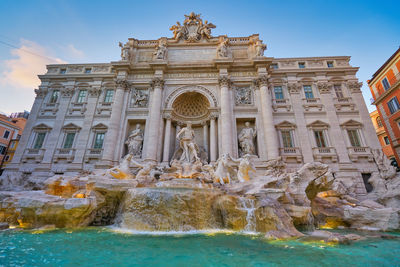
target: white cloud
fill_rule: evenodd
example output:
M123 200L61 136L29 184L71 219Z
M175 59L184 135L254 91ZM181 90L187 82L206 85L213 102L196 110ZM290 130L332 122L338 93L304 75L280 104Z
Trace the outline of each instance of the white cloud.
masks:
M0 62L2 73L0 73L0 94L3 100L0 107L1 111L9 114L13 112L19 112L25 110L29 110L34 101L35 96L34 89L41 83L37 75L46 73L46 64L63 63L67 63L60 59L52 57L50 51L44 47L32 41L21 39L21 47L14 49L12 49L10 53L15 58Z
M21 48L11 50L11 54L17 58L4 61L4 67L5 71L0 75L0 84L22 89L27 88L32 90L40 84L40 81L36 75L46 73L46 64L63 63L67 63L57 57L53 59L49 55L49 51L44 47L32 41L21 39Z
M73 58L76 59L83 59L85 56L84 52L76 48L73 44L70 44L65 47L64 48L68 55Z

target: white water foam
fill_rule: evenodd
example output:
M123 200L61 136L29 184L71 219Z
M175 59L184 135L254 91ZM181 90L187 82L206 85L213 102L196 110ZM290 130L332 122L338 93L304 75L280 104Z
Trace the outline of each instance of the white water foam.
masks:
M125 228L123 228L116 226L109 226L107 228L114 232L125 234L140 235L152 235L156 236L165 235L196 235L201 234L205 235L222 234L232 234L253 235L260 235L260 233L249 231L236 231L224 229L207 229L201 230L179 231L143 231Z
M256 220L254 212L255 210L254 200L253 199L245 198L241 198L243 197L239 198L242 206L242 210L244 210L247 212L246 219L247 223L245 227L243 232L255 233L256 231Z

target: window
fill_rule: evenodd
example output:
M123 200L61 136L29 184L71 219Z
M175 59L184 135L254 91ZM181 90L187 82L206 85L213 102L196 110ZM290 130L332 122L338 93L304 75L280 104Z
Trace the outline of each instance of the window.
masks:
M10 131L6 130L5 131L3 135L3 138L8 139L10 134Z
M111 103L113 98L114 90L106 90L104 101L106 103Z
M334 85L334 90L337 98L344 98L344 97L341 85Z
M305 68L305 63L303 62L299 62L298 64L299 68L302 68L300 69Z
M333 62L334 61L328 61L327 64L328 69L329 68L333 68L334 67Z
M90 74L92 69L91 68L86 68L85 71L85 73L89 74L89 72Z
M384 139L385 145L389 145L390 143L388 136L384 136Z
M3 155L5 154L6 150L6 146L0 145L0 154Z
M285 131L281 131L282 140L283 144L283 147L287 148L292 147L294 147L291 131L287 130L283 130Z
M324 134L322 130L315 130L314 133L317 146L317 147L324 148L322 147L327 147L327 145L325 139Z
M16 142L15 141L11 141L9 147L9 148L13 149L15 146Z
M46 133L37 133L33 148L35 149L39 149L42 148L43 143L46 135Z
M347 130L348 135L349 137L350 143L352 147L361 147L361 145L359 137L357 130Z
M382 80L382 83L385 90L388 90L390 87L390 85L386 77Z
M400 107L399 103L397 99L397 97L392 98L390 101L389 100L387 104L389 109L391 113L392 114L396 112L396 111L400 109Z
M96 132L95 137L93 148L97 149L101 149L103 146L103 144L105 133L97 133Z
M63 148L67 149L72 148L75 136L75 133L67 133L65 137Z
M86 99L86 95L87 91L85 90L80 90L78 94L77 101L78 103L82 103L85 102Z
M278 69L278 64L272 64L269 66L273 69Z
M66 73L66 69L60 69L60 74L65 74Z
M311 99L314 98L312 89L311 85L307 85L303 86L303 87L305 95L306 100L307 99Z
M282 86L275 86L274 89L275 99L284 99L283 90L282 91Z
M383 127L383 125L380 117L378 116L376 119L377 126L379 127Z
M51 95L49 103L54 104L55 102L56 104L59 97L59 92L58 90L54 90L52 93L52 95Z

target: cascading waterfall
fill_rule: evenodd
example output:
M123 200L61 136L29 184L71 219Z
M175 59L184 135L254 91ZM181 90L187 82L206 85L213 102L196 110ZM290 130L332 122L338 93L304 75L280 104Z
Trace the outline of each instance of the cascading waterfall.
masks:
M244 231L251 232L255 232L256 230L256 219L254 211L255 211L255 203L254 199L253 199L241 197L239 199L241 203L242 208L241 209L246 211L247 212L246 219L247 223L244 229Z

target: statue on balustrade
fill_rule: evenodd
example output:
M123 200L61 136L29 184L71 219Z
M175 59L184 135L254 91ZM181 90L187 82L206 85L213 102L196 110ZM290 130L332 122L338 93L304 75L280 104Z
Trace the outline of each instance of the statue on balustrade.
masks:
M131 156L141 157L143 138L143 133L141 129L140 128L140 124L136 124L136 129L131 132L128 137L125 143L126 144L128 145L128 154L133 155Z
M250 122L245 122L245 126L241 131L238 136L239 143L240 149L240 155L241 157L247 154L251 155L255 155L255 146L254 139L257 135L256 130L250 127Z

